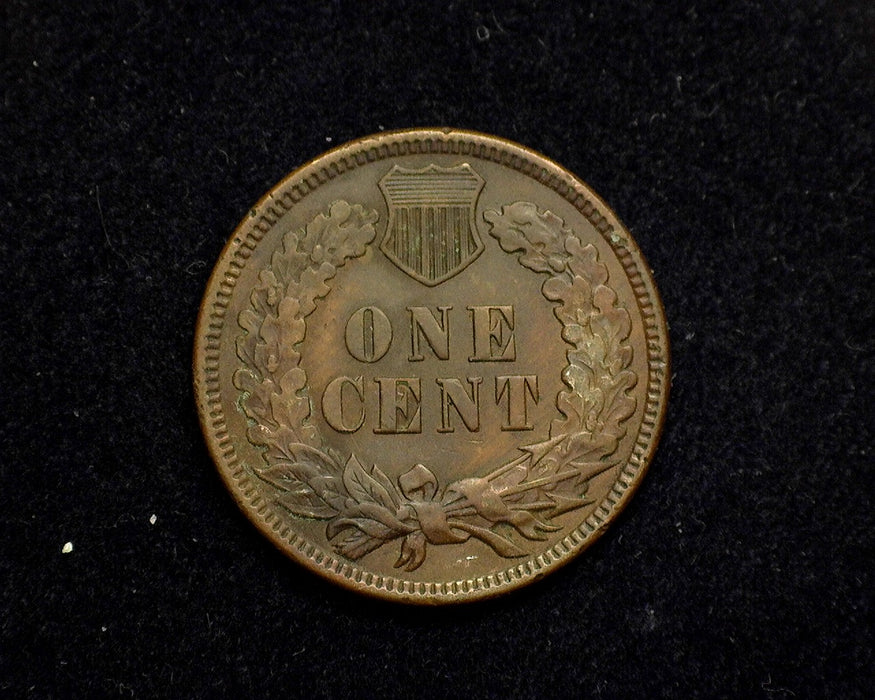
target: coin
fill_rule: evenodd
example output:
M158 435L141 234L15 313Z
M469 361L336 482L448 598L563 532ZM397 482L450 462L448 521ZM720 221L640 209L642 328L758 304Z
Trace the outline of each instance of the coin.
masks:
M339 146L288 175L248 213L227 244L209 281L197 325L194 358L195 394L203 431L221 477L245 514L283 553L324 577L353 590L396 601L430 604L476 600L515 589L561 566L596 540L629 500L652 459L662 425L669 385L668 335L662 306L648 267L632 237L602 200L574 175L532 150L496 137L448 128L383 133Z

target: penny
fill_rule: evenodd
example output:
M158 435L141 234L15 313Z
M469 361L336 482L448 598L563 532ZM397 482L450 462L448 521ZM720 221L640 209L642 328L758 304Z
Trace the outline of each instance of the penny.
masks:
M456 130L411 130L366 137L332 150L287 176L250 211L228 242L208 284L197 326L194 360L195 395L206 442L227 487L256 527L292 559L346 588L391 600L430 604L480 599L518 588L561 566L594 542L627 503L651 461L661 429L668 394L669 360L666 321L651 273L633 239L614 214L581 180L540 154L500 138Z

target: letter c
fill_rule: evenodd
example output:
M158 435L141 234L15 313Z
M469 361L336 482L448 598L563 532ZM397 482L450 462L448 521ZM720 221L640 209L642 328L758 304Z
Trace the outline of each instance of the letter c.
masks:
M325 388L322 399L322 412L329 425L335 430L342 433L351 433L357 431L362 425L365 418L363 384L363 378L360 376L354 379L347 376L339 376L332 380ZM344 402L344 389L346 385L352 386L358 398L358 418L351 422L345 421ZM345 395L349 397L349 391Z

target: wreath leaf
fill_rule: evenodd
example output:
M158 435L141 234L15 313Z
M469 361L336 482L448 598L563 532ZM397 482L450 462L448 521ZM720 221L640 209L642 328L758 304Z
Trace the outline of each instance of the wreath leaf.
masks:
M334 518L338 511L326 503L310 489L301 489L294 491L290 491L276 496L276 502L291 513L300 517L323 520Z
M503 208L501 213L490 211L484 212L484 218L492 227L490 234L497 238L503 250L510 253L520 252L520 264L537 272L558 272L565 269L567 256L564 246L566 236L570 234L570 230L564 229L564 222L550 211L540 211L535 204L527 202L517 202Z
M360 504L371 502L378 504L387 509L394 509L400 498L391 482L378 470L380 478L376 478L367 472L355 456L351 455L346 464L343 474L343 482L350 496Z

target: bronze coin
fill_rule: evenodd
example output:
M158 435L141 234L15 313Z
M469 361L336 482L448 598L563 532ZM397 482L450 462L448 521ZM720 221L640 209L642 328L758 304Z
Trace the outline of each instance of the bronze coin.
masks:
M396 601L430 604L478 600L520 587L561 566L592 543L625 506L647 469L660 434L669 386L668 336L664 314L650 271L630 234L597 195L567 170L525 147L491 136L447 128L384 133L351 142L320 156L285 178L249 212L226 246L208 284L197 325L194 359L195 394L206 442L224 481L243 511L272 542L298 563L349 589Z

